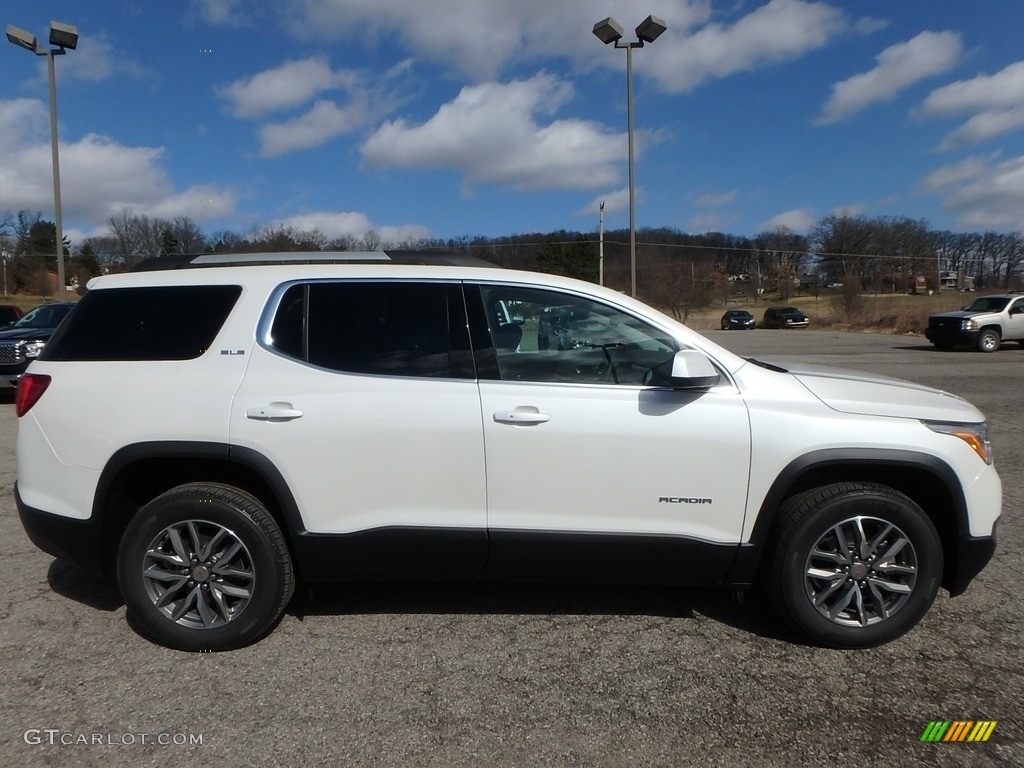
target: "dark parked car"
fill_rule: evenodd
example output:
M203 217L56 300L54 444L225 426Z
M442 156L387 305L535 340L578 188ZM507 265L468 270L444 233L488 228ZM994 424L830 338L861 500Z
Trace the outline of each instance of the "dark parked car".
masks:
M4 304L0 306L0 328L6 328L21 318L25 314L19 306Z
M70 301L43 305L32 310L19 319L12 325L0 331L0 379L14 386L21 375L32 361L37 358L45 345L60 324L75 305Z
M749 311L745 310L736 309L726 311L721 318L721 330L742 329L754 329L756 326L756 321L753 315Z
M805 314L796 308L788 306L782 307L770 307L765 312L762 321L762 328L805 328L809 326L809 321Z

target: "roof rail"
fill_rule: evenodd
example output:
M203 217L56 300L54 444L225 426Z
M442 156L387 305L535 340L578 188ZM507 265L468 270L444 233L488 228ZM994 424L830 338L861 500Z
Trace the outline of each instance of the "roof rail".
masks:
M472 256L459 251L398 250L384 251L334 251L236 253L172 255L148 258L133 267L131 272L221 266L350 263L391 263L409 265L496 267L493 263Z
M337 263L360 263L390 261L389 257L383 251L365 252L328 252L316 251L310 252L230 253L206 254L194 258L189 262L189 266L219 266L242 265Z

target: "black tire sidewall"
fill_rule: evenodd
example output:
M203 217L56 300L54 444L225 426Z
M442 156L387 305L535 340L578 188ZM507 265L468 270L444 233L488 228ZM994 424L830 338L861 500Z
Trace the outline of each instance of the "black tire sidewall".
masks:
M777 585L787 616L796 628L813 639L835 647L848 648L870 647L890 641L902 635L918 623L933 603L941 581L942 565L942 549L938 534L928 517L908 500L866 491L841 495L817 506L801 522L784 551ZM917 558L918 572L912 595L896 614L880 623L863 627L846 627L835 623L820 614L807 597L803 571L812 546L835 524L856 516L880 518L895 525L909 537Z
M250 644L262 637L278 617L282 590L288 588L281 563L269 537L246 509L246 498L229 501L211 494L204 498L197 492L192 494L167 495L159 497L141 510L128 526L119 548L117 563L118 582L133 624L151 639L169 647L196 652L229 650ZM176 624L153 605L142 576L142 563L149 546L157 535L170 526L188 519L208 521L229 528L242 542L248 550L255 573L253 595L241 614L223 626L209 629L192 629Z

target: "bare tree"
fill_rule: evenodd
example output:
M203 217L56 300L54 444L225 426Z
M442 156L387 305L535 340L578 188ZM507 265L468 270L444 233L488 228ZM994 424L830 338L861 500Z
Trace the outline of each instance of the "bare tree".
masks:
M787 301L795 281L798 286L807 252L807 241L805 237L796 234L787 228L780 226L773 231L760 234L754 241L758 256L759 273L778 289L781 301Z
M208 249L207 239L194 220L185 216L174 217L170 224L169 230L175 239L178 253L183 254L200 254Z

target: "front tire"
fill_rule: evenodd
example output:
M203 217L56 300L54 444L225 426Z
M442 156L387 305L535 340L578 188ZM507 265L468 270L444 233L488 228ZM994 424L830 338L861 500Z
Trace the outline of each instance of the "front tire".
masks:
M999 331L991 328L987 328L980 331L977 341L977 347L979 351L987 353L995 352L999 348L1001 341L1001 337Z
M168 647L190 651L224 651L242 647L260 640L279 620L294 590L294 574L290 555L280 528L258 499L228 485L196 483L175 487L150 502L130 521L121 539L117 561L118 582L132 622L143 634Z
M908 497L886 486L870 483L839 483L810 490L790 499L782 510L781 527L769 556L765 580L773 608L795 629L819 644L840 648L866 648L889 642L913 628L930 608L938 592L943 566L941 542L935 527L923 510Z

